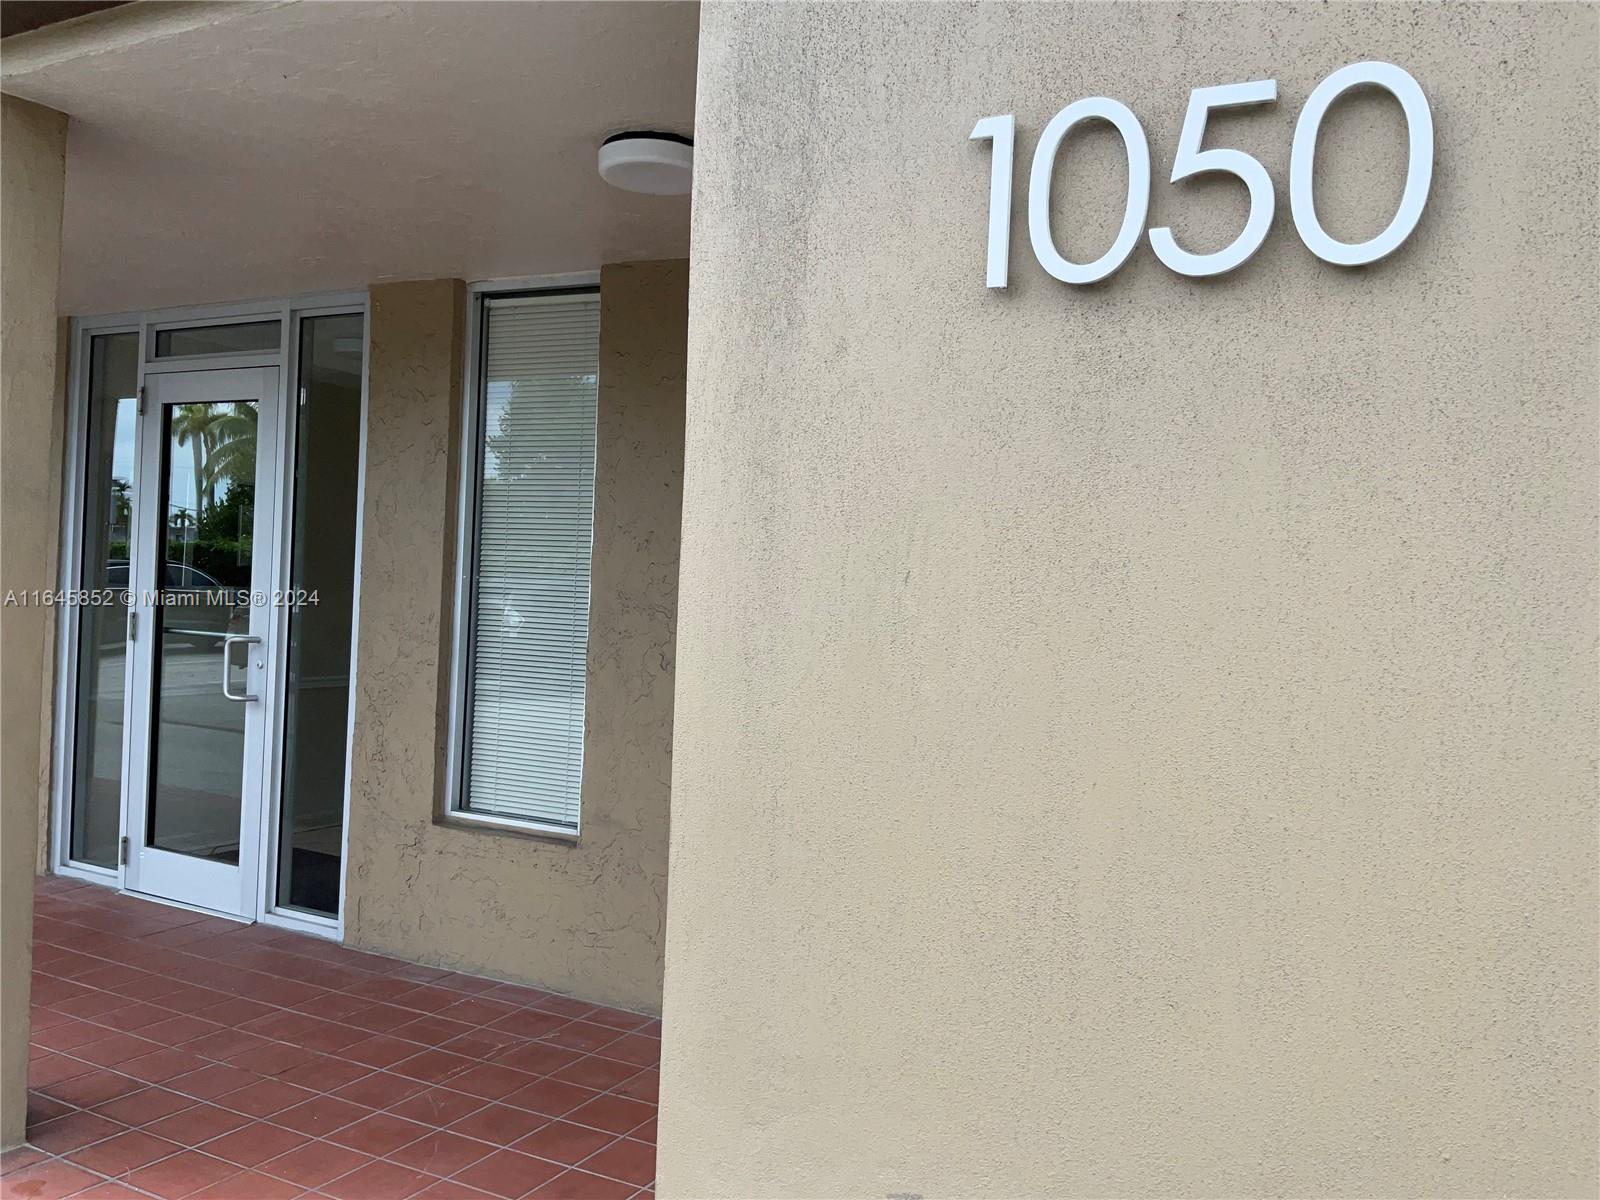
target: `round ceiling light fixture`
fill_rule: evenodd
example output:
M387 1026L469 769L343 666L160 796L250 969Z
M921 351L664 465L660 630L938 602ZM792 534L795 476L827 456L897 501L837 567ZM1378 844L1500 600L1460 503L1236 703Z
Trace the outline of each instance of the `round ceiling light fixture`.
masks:
M609 136L600 145L598 155L599 174L610 184L629 191L659 195L682 195L691 191L693 144L691 139L675 134L653 131L628 131Z

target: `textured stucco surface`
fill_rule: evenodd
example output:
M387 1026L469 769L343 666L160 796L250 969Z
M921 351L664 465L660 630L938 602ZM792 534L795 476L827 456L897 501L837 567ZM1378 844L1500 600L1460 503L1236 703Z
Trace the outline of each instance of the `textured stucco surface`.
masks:
M53 587L54 542L59 526L55 479L59 441L56 305L67 120L62 114L5 96L0 104L0 248L0 360L0 590L28 591ZM47 660L49 624L43 608L7 606L0 630L0 707L4 716L0 743L0 987L0 1148L19 1144L24 1132L33 881L37 849L41 748L40 699Z
M702 17L659 1181L663 1196L1413 1195L1593 1196L1596 1192L1596 604L1600 19L1594 7L707 5ZM1247 268L1211 284L1177 278L1143 244L1104 286L1072 290L1044 276L1028 251L1024 180L1040 128L1066 102L1103 93L1128 103L1149 131L1155 175L1150 219L1201 250L1221 247L1243 223L1242 189L1165 183L1190 87L1276 77L1281 103L1216 125L1208 141L1260 156L1281 200L1269 241ZM1312 86L1337 67L1372 56L1405 65L1431 97L1439 137L1429 211L1400 253L1369 270L1322 265L1295 237L1285 193L1293 122ZM1317 199L1333 233L1364 239L1388 220L1403 178L1399 109L1381 97L1342 104L1324 126ZM1108 135L1069 139L1055 190L1061 241L1081 259L1099 255L1120 218L1123 175ZM983 288L989 148L966 140L976 118L1011 111L1020 126L1010 292Z
M352 945L539 985L641 1010L659 1012L663 950L678 535L681 488L687 265L667 262L608 266L602 273L601 363L582 833L576 844L439 824L444 768L451 571L454 553L461 347L460 292L445 283L390 285L373 288L367 469L346 927Z

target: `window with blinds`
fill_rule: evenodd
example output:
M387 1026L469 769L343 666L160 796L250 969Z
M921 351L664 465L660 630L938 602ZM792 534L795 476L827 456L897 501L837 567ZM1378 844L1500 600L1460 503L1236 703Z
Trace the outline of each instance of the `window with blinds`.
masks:
M460 808L466 812L569 833L579 831L596 438L599 296L592 293L487 298L483 303L477 409L477 503L467 656L465 760Z

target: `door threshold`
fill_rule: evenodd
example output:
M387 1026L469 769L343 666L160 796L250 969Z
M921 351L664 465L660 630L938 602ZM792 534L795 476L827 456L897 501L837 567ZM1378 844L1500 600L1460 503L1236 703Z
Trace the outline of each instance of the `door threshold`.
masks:
M121 896L233 922L242 925L261 924L342 944L342 925L338 919L290 910L272 909L259 918L247 917L122 887L114 874L66 866L57 868L51 873L59 877L75 879L111 890Z
M245 925L255 924L254 919L237 914L207 908L165 897L123 888L117 888L120 895L186 911L209 917L214 917Z
M279 908L274 908L267 911L260 919L261 923L288 931L318 938L342 945L342 923L336 918Z

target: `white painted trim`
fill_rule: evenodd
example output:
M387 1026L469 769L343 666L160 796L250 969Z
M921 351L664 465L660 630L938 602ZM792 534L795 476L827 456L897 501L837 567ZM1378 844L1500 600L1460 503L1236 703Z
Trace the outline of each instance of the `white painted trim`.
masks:
M258 920L272 910L278 866L277 831L282 821L282 764L286 725L285 684L288 649L287 606L275 605L270 613L272 653L263 687L267 720L264 760L264 792L266 799L257 833L259 870L254 907ZM286 307L280 326L279 356L283 364L276 452L278 486L272 531L273 595L281 595L287 582L292 531L293 451L298 412L298 337L300 314Z
M281 651L274 636L275 608L251 605L246 633L257 641L247 656L247 687L260 677L259 699L244 705L238 860L232 865L199 859L147 842L146 833L153 796L150 785L160 644L153 635L160 624L152 597L163 585L163 564L147 552L130 557L130 584L135 590L141 630L130 655L128 698L142 700L126 731L132 738L125 762L124 834L129 838L124 888L169 899L179 897L206 910L232 913L251 921L259 915L259 890L262 862L259 832L272 808L268 755L273 712L278 702L268 667ZM260 398L252 539L257 547L272 547L274 523L280 519L283 487L282 430L285 371L276 365L238 370L239 394ZM195 370L158 376L150 383L139 434L141 460L146 478L154 484L138 494L137 527L160 539L164 467L168 460L166 409L213 398L217 371ZM272 595L281 589L280 557L269 549L264 562L258 554L251 563L251 588Z
M265 312L154 321L149 324L146 350L151 366L155 369L206 369L209 364L268 357L275 365L283 360L286 315L296 311L286 306L270 313ZM275 321L279 326L279 342L277 351L246 351L179 355L162 355L158 353L159 335L164 332L231 325L264 324ZM247 361L239 365L256 365ZM182 364L176 368L170 364Z
M601 304L599 271L511 280L484 281L469 285L465 335L465 375L462 398L461 439L458 460L458 502L448 707L447 764L442 815L447 821L577 842L582 834L582 806L580 798L578 829L474 813L462 805L465 794L467 695L470 685L471 605L480 479L481 437L479 395L484 348L481 342L484 310L498 302L553 303L579 290L591 292ZM541 291L553 293L548 298L533 294ZM598 445L595 482L598 490Z
M63 487L58 572L63 590L78 590L82 581L82 497L86 482L87 396L90 345L95 336L132 332L139 339L136 351L136 394L143 383L142 369L144 329L136 314L71 320ZM124 866L105 868L71 859L71 810L77 710L77 673L81 635L81 611L72 605L58 617L56 673L53 684L54 713L50 805L50 867L57 874L122 888ZM122 761L124 767L119 780L119 830L126 828L131 663L125 661ZM130 479L130 497L136 510L140 486L138 456L136 452ZM130 513L129 546L130 564L137 549L138 528Z
M88 872L100 873L100 868L70 865L70 820L72 751L76 733L77 651L81 625L79 609L74 605L58 611L56 659L53 693L49 865L53 872L79 877ZM75 319L71 325L64 439L64 463L60 536L57 570L59 587L64 591L76 591L81 578L82 496L86 466L87 405L78 401L86 390L86 348L90 335ZM104 332L135 332L137 326L121 330L107 328Z
M112 871L88 865L68 862L56 865L53 869L53 873L64 878L71 878L101 886L120 890L119 871Z
M341 874L339 894L338 929L342 941L345 927L350 854L350 821L357 714L356 709L361 625L362 567L364 548L364 525L368 475L370 350L372 325L370 298L364 295L362 303L363 321L358 477L356 495L356 524L353 554L354 581L352 595L350 662L349 670L344 792L344 819L341 837Z
M484 285L472 285L467 306L464 351L465 373L462 397L461 438L458 450L458 486L453 599L450 685L447 736L447 765L443 808L446 816L461 816L462 782L465 770L464 743L469 652L473 526L477 507L478 415L477 389L480 372L481 349L478 341Z
M283 360L280 352L269 351L249 354L196 356L165 358L144 363L144 376L173 373L192 373L198 371L278 367Z
M122 847L118 857L118 888L124 891L128 881L127 847L130 843L131 801L131 769L135 762L144 763L144 748L135 756L135 726L144 727L144 722L137 721L136 654L131 644L125 651L123 725L120 785L120 823ZM141 550L142 522L138 517L147 483L144 473L142 446L143 438L143 413L136 420L134 439L134 458L130 490L130 508L128 550L128 581L131 588L137 588L135 568ZM140 321L136 381L140 409L145 406L145 374L147 325ZM129 607L137 619L141 619L135 590L135 603ZM86 391L77 399L87 413L88 398ZM147 637L149 632L149 620L144 618Z
M248 916L242 916L236 913L212 909L163 896L129 891L125 889L119 889L119 894L177 909L246 925L253 923L253 919Z
M141 310L78 317L73 320L80 328L98 331L104 326L157 326L188 325L200 323L218 323L228 317L272 319L287 309L307 314L319 309L338 309L364 307L367 293L360 291L331 293L315 293L269 299Z
M294 932L342 943L343 936L342 922L298 909L275 908L263 912L259 918L260 923Z
M458 809L450 809L447 814L446 820L452 824L476 825L491 829L513 831L522 834L577 843L580 839L580 832L565 827L548 825L537 822L511 819Z
M274 491L274 516L282 537L289 537L292 506L287 450L297 408L290 404L290 389L297 385L298 326L305 317L359 312L363 318L360 443L352 622L349 723L347 743L339 912L336 919L270 906L267 886L276 880L276 860L258 838L256 920L321 936L342 938L349 849L350 762L354 746L356 663L359 643L360 575L366 488L370 306L367 292L357 291L74 317L71 324L58 579L63 590L76 590L82 579L82 500L86 479L88 354L91 337L120 331L139 335L137 386L144 389L148 375L245 367L279 367L278 460L282 467ZM80 610L63 606L58 612L51 760L49 866L55 874L124 890L126 869L110 870L70 859L71 790L76 731L77 668L81 634ZM281 321L278 353L202 356L151 361L155 329L270 319ZM283 653L276 653L270 669L262 703L269 706L269 783L260 819L262 837L275 836L281 809L282 689ZM131 746L137 693L130 659L125 685L122 760L121 829L128 835ZM271 569L275 590L280 590L292 566L281 541ZM136 508L144 490L141 456L136 455L131 483ZM129 536L130 563L140 554L138 521L134 521ZM229 915L148 896L212 915Z
M366 297L358 304L334 304L290 311L284 323L282 349L285 365L283 440L280 452L283 484L275 556L280 570L277 587L280 592L291 587L294 525L294 478L300 395L300 349L304 320L317 317L358 314L362 317L361 422L358 438L356 545L352 564L351 671L348 683L347 731L342 809L339 908L332 918L276 902L281 847L283 768L287 737L287 663L289 640L289 608L281 605L275 612L275 636L282 651L274 656L269 686L276 701L270 711L268 796L271 801L261 829L263 871L260 882L257 910L263 922L342 941L345 888L348 876L348 838L350 803L350 757L352 750L355 654L359 632L360 542L365 475L367 360L370 320Z
M350 783L350 738L347 730L339 855L339 910L331 917L277 903L278 857L282 854L283 798L283 758L288 740L288 660L290 610L282 605L275 614L275 633L284 653L275 654L269 686L275 701L270 710L269 793L272 802L260 829L263 867L256 910L264 923L325 938L341 939L344 934L344 886L349 875ZM368 339L368 305L364 296L358 304L336 304L292 310L283 324L283 360L286 364L280 474L283 501L278 508L277 591L287 592L294 569L294 455L298 441L302 330L307 317L339 317L358 313L362 319L362 423L357 448L357 547L352 564L352 605L350 609L350 650L353 672L346 684L349 700L348 721L355 708L354 657L360 623L360 542L362 493L366 476L366 343Z
M503 278L475 282L468 285L469 296L492 295L499 293L578 288L598 288L600 281L600 271L585 271L549 275Z

